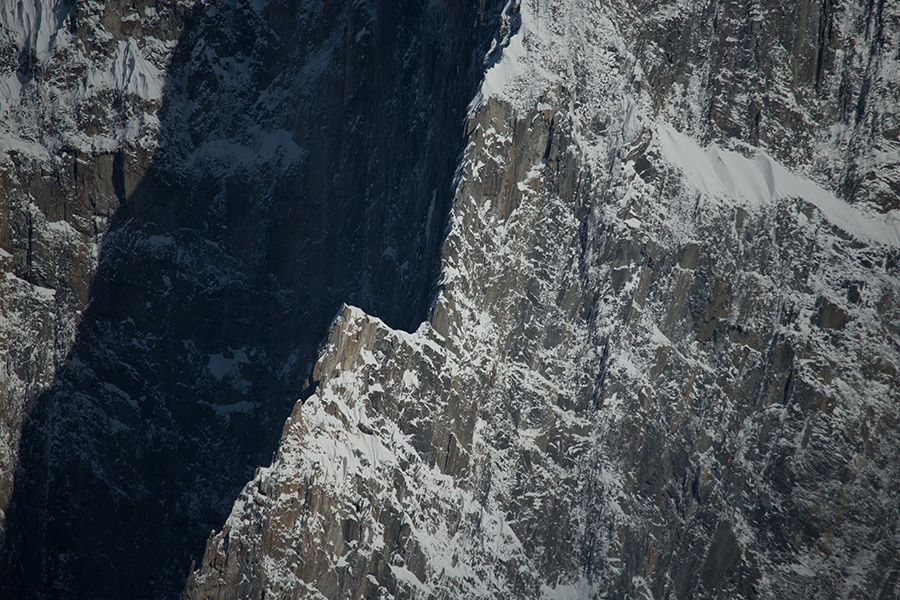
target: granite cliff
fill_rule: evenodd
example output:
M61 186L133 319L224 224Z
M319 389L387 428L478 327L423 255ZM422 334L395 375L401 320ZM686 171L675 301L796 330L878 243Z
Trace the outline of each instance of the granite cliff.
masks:
M5 265L1 507L5 510L0 589L14 597L173 597L196 598L894 598L900 591L900 377L900 9L886 2L665 2L353 3L337 6L274 0L248 3L30 5L5 11L4 122Z

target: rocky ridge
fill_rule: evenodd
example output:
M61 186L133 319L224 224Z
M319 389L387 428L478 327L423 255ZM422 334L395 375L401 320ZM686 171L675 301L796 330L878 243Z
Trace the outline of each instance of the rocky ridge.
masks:
M330 6L279 1L176 3L20 2L3 6L2 147L3 349L7 361L0 424L0 506L7 521L0 559L0 594L63 597L172 597L211 527L219 528L242 484L250 480L189 577L185 598L297 597L891 597L898 592L898 381L898 15L891 3L511 2L505 6L362 2ZM326 329L328 337L306 389L307 368Z
M900 574L897 543L898 439L898 228L889 187L896 165L896 146L881 132L862 127L848 136L873 142L853 165L875 155L866 185L845 185L830 174L854 172L844 136L804 153L804 136L841 128L839 111L798 135L797 154L778 146L796 122L767 111L757 140L704 119L704 104L691 103L697 130L673 118L666 90L646 84L645 37L628 35L660 15L621 3L608 7L522 2L506 12L498 43L503 58L490 65L467 124L469 142L456 183L450 230L442 252L442 289L429 318L413 335L397 332L355 308L340 312L314 371L315 393L294 407L273 464L256 472L189 580L185 598L298 597L574 597L893 597ZM693 93L734 116L744 105L708 81L695 81ZM748 14L741 30L777 27L781 13L764 7ZM822 18L833 42L855 9L840 4ZM825 103L791 91L797 114L815 114ZM892 106L867 105L872 122L890 125ZM706 5L681 3L656 7L677 18ZM709 60L727 61L742 48L732 40ZM704 148L688 136L702 130L715 142ZM893 73L889 52L873 61ZM887 94L897 82L883 77L877 85ZM838 160L824 171L815 153ZM763 60L761 70L777 74L780 64ZM859 87L860 72L850 69L843 76ZM673 48L672 55L691 56L689 45ZM898 33L881 31L881 49Z

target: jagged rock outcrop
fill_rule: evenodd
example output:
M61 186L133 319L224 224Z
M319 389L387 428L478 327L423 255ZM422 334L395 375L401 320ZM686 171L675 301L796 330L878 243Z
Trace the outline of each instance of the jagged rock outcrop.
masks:
M412 335L397 332L355 308L339 313L315 370L316 392L293 408L274 462L250 481L189 579L184 598L290 597L295 598L894 597L898 582L898 422L900 231L889 186L896 164L896 146L889 139L893 106L873 108L867 125L807 152L818 131L841 129L845 112L820 112L827 100L805 100L802 86L786 93L792 111L823 119L808 129L768 108L756 139L743 130L742 104L712 76L696 79L690 93L709 102L688 107L697 124L680 122L666 86L642 75L654 69L641 28L660 14L642 7L523 2L507 8L498 43L503 56L489 65L467 125L469 143L457 179L449 233L442 252L442 290L427 321ZM712 72L743 49L728 32L696 58L697 36L670 50L692 72ZM890 164L864 185L848 184L851 136ZM891 24L882 5L866 11L830 3L821 18L831 39L854 43L839 17L856 14ZM743 32L785 27L775 6L753 8L737 26ZM853 94L871 71L848 58L845 94ZM723 11L717 3L697 8L657 7L667 18ZM760 52L760 72L783 76L785 67ZM877 53L885 73L895 64L884 40ZM757 34L775 49L785 47L784 37ZM704 148L684 132L722 142ZM890 95L897 81L886 76L878 85ZM796 148L784 140L798 128ZM834 157L830 172L820 157Z

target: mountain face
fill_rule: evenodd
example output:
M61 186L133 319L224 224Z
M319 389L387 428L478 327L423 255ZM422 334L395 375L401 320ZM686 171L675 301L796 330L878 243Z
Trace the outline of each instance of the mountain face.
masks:
M345 6L234 3L185 5L184 4L60 5L39 17L43 4L12 6L7 34L25 53L34 39L52 39L34 60L12 63L4 81L24 82L10 94L5 178L9 189L8 296L8 358L14 367L3 409L5 541L0 559L0 595L62 597L172 597L180 594L192 558L199 557L210 530L219 527L256 465L269 463L285 419L305 387L318 346L341 303L348 300L382 316L394 327L414 329L425 316L433 290L457 157L463 149L462 121L497 19L489 7L354 4Z
M0 595L11 597L354 598L893 598L900 594L900 125L900 8L886 2L608 2L410 3L218 2L45 3L22 0L0 8L1 221L0 337L7 367L0 382Z

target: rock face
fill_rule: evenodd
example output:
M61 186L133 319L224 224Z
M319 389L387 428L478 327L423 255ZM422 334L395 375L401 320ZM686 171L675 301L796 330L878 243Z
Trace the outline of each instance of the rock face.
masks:
M174 597L181 593L191 559L199 557L210 530L219 526L256 465L270 461L285 419L305 386L317 348L335 312L346 299L381 315L395 328L415 328L430 306L455 169L464 145L462 122L493 33L497 10L485 5L428 9L415 3L304 5L294 2L149 4L60 4L44 15L41 3L18 5L3 15L21 56L42 43L39 63L11 66L6 82L36 76L11 102L5 117L19 128L5 142L11 219L8 286L20 290L5 296L13 375L2 409L4 542L0 562L0 597ZM55 130L62 141L41 136Z
M900 175L896 158L898 112L897 49L896 8L884 2L759 2L750 6L736 2L693 2L674 7L665 2L649 2L623 9L622 29L627 39L631 39L637 68L633 84L646 90L656 114L702 142L715 141L733 147L761 147L784 164L821 182L847 200L870 202L884 211L900 208Z
M2 170L8 233L1 233L7 370L2 409L0 510L10 501L0 559L0 595L15 597L171 597L198 598L659 598L894 597L900 592L900 422L900 138L900 11L887 3L577 2L311 4L274 1L184 4L32 6L2 13L9 30L3 84L21 99L0 108L11 128Z
M498 62L490 64L467 121L468 143L455 188L450 230L442 252L442 290L427 321L411 336L349 307L336 318L314 372L315 392L293 408L273 464L256 472L189 579L185 598L292 598L895 597L898 583L898 422L898 241L895 182L897 144L889 140L896 104L863 101L876 87L882 99L896 93L895 66L897 28L883 7L761 5L742 15L731 4L635 7L523 2L504 13ZM856 34L865 29L879 32L863 49ZM761 95L754 110L748 90Z
M178 4L37 2L5 2L0 9L0 206L0 260L4 274L0 286L0 345L6 366L0 375L0 529L11 497L22 424L39 394L49 387L71 349L100 259L99 253L110 223L125 197L131 194L147 169L158 142L162 73L189 10Z

